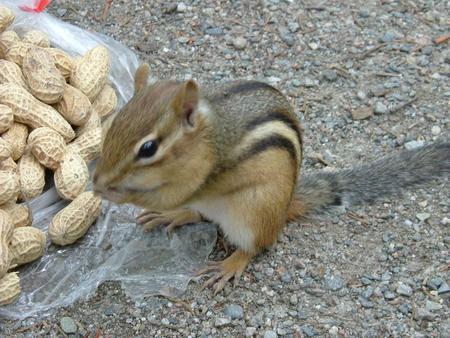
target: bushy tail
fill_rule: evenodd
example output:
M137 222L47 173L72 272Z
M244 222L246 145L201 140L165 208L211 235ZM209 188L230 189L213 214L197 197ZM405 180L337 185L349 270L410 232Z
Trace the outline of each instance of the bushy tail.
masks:
M288 214L289 220L299 219L323 215L330 209L334 207L346 207L375 201L379 198L399 195L409 188L418 187L435 179L442 178L450 178L450 141L431 144L417 149L404 151L367 164L360 165L351 169L339 171L334 173L324 172L304 177L300 177L295 196L290 206Z

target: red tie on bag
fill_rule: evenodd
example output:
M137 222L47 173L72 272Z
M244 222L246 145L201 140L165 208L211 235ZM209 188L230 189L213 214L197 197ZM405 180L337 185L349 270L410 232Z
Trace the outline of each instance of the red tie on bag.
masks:
M41 12L50 4L51 0L39 0L35 1L34 7L30 7L25 5L23 6L19 6L19 8L26 12L34 12L39 13Z

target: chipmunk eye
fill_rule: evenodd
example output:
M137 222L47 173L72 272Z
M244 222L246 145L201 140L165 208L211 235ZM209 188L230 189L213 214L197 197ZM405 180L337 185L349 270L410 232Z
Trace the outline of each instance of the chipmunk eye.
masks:
M158 145L156 140L152 140L154 141L148 141L141 145L141 146L137 154L138 158L148 158L153 156L156 152L158 148Z

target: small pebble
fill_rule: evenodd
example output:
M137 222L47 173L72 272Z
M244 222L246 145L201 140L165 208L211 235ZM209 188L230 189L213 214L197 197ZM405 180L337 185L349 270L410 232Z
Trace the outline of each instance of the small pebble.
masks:
M341 277L332 275L326 275L324 278L324 283L326 288L333 291L337 291L341 289L345 286L345 282Z
M288 28L291 33L296 33L300 28L300 27L299 23L294 21L295 22L289 22L288 24Z
M396 296L393 292L389 291L388 291L384 293L384 298L387 300L392 300L396 298Z
M264 337L265 338L277 338L277 333L271 330L267 330L266 332L265 330Z
M330 70L325 70L322 75L323 75L323 78L330 82L332 82L336 81L338 76L337 77L337 72L333 69L328 69Z
M424 221L428 219L428 217L429 219L431 215L428 213L417 213L416 216L417 219L423 222Z
M361 120L366 119L372 116L374 111L372 107L361 107L351 111L353 120Z
M424 142L422 141L417 141L413 140L413 141L406 142L405 145L404 145L407 150L411 150L419 148L423 146L424 144Z
M247 45L247 40L245 38L241 37L238 37L233 40L233 45L236 49L241 50L245 49L245 48Z
M291 305L297 305L298 303L298 299L297 295L293 294L292 296L291 294L290 301L289 299Z
M65 8L58 8L57 11L56 10L58 16L62 17L67 13L67 9Z
M450 293L450 286L445 282L443 282L440 286L438 290L437 290L439 295L444 294Z
M435 315L428 310L428 309L420 307L421 308L417 308L415 315L415 318L418 320L431 321L435 318Z
M441 304L428 300L426 302L425 308L430 311L436 311L442 309L443 306Z
M216 327L220 327L225 326L231 323L231 322L230 318L229 318L220 317L215 320L214 325Z
M245 336L248 337L253 337L256 333L257 329L254 327L247 327L245 332Z
M284 283L290 283L292 281L292 277L290 273L286 271L287 272L284 272L281 276L281 281Z
M362 307L363 306L365 308L372 308L374 307L374 303L366 299L361 297L360 299L359 297L359 301Z
M413 292L412 288L408 285L401 282L398 285L396 292L401 295L404 296L409 297L411 296Z
M412 309L410 305L406 303L403 303L405 304L401 304L398 308L398 311L401 312L401 313L406 315L412 311Z
M307 87L308 88L313 87L315 86L315 82L311 79L307 77L303 79L303 86Z
M179 3L178 4L176 10L176 11L181 13L186 12L187 8L187 5L182 2L181 2Z
M379 114L385 114L389 111L388 110L387 106L383 103L378 101L379 102L376 102L374 109L374 113Z
M231 317L232 320L237 319L242 319L244 314L243 308L239 305L235 304L229 304L225 309L225 311L224 311L227 316Z
M205 31L206 34L213 36L221 35L223 34L223 30L219 27L210 27L212 28L207 28Z
M432 134L436 136L440 134L441 132L441 128L438 126L433 126L431 130Z
M302 325L301 328L302 332L308 337L313 337L317 335L317 333L313 326L307 325Z
M370 286L362 293L362 297L364 297L366 299L371 299L369 298L373 295L374 291L373 287L370 287Z
M60 324L61 328L65 333L70 334L72 333L73 334L77 332L77 325L74 320L70 317L62 317L60 320Z
M372 280L366 277L362 277L361 280L361 281L363 284L364 285L368 285L372 284Z
M428 280L426 284L428 288L436 290L444 283L444 280L440 277L435 277Z

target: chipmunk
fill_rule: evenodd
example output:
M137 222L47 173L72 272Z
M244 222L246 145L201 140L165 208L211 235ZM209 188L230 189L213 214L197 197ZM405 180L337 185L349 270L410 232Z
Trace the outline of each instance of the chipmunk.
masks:
M405 188L420 185L433 179L450 175L450 142L435 143L416 150L411 150L348 170L321 173L299 178L302 156L302 129L291 105L281 92L268 84L256 81L236 81L213 87L200 87L194 79L183 82L163 81L148 85L149 67L144 63L137 70L135 76L135 94L122 110L111 118L105 130L103 148L93 176L94 191L106 199L119 203L131 203L146 209L137 219L147 230L166 224L169 235L178 226L205 220L219 224L227 239L239 248L223 261L210 264L198 273L215 273L203 286L214 286L216 295L232 277L236 283L253 257L276 242L279 233L287 222L322 214L330 208L371 202L381 197L400 194Z

